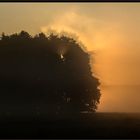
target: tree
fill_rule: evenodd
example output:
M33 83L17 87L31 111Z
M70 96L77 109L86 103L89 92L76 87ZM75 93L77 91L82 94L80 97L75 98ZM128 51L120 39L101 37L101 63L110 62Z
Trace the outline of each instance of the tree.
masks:
M98 79L92 76L92 74L89 62L90 60L89 54L88 53L83 51L79 44L77 43L73 40L69 38L60 37L61 43L64 48L59 48L62 49L60 52L63 52L63 58L61 61L61 65L62 65L59 76L60 75L62 76L60 79L62 85L58 86L61 87L62 87L62 96L64 99L65 105L62 106L63 110L65 107L65 111L71 112L70 111L70 110L73 112L90 111L94 111L97 109L97 105L99 102L100 96L100 92L98 88L99 84L99 83ZM65 49L65 51L63 51L63 49ZM69 106L69 110L68 108Z
M99 84L99 80L93 76L91 71L91 67L89 63L90 59L90 55L85 51L82 48L78 42L72 38L62 35L58 35L50 34L49 36L45 36L42 32L34 37L30 36L27 32L21 31L20 33L7 36L3 34L0 42L0 60L1 68L0 72L1 82L4 86L1 86L1 90L6 87L9 89L6 93L1 99L5 96L8 98L8 102L13 103L13 100L15 100L14 104L18 104L19 109L22 111L19 106L21 106L29 112L37 112L49 114L64 113L62 114L76 113L80 113L83 111L91 112L95 112L100 98L100 92L98 88ZM13 55L13 57L9 56ZM6 81L5 83L2 81Z

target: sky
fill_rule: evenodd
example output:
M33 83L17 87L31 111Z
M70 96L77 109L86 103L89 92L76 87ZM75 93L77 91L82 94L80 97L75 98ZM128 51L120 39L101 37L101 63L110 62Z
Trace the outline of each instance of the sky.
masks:
M28 31L31 35L35 35L37 33L42 32L46 33L54 30L58 32L67 32L76 35L79 41L81 41L89 52L95 52L91 57L91 64L92 70L94 75L98 77L101 83L100 87L102 96L100 102L98 111L109 112L140 112L140 87L139 89L140 81L140 59L139 55L140 51L140 3L0 3L0 33L5 32L6 34L10 34L18 32L22 30Z

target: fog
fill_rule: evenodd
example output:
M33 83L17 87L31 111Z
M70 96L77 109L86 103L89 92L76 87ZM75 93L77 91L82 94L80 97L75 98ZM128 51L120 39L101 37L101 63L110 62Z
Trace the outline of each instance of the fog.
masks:
M140 74L140 59L139 55L140 49L140 42L139 38L140 34L140 3L41 3L27 3L21 4L11 3L0 3L0 32L11 33L18 32L23 29L29 32L34 35L35 33L42 32L46 33L54 30L58 32L67 32L73 34L77 34L78 38L85 46L88 51L94 51L94 61L91 61L91 65L93 73L100 79L101 85L100 87L102 95L101 100L98 111L123 112L140 112L139 94Z

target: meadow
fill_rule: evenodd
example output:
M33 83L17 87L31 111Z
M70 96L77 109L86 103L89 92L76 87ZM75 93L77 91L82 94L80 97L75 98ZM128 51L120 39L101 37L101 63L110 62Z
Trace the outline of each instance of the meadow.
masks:
M64 117L56 118L51 117L47 120L45 115L39 116L35 118L27 116L12 116L5 118L1 118L0 125L0 138L140 138L140 114L136 113L97 113L93 114L81 114L81 116L74 116L76 115Z

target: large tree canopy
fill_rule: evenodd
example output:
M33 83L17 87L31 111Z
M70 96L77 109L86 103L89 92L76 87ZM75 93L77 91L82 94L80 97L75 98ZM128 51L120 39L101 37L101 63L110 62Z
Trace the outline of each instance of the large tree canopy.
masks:
M87 52L83 50L78 42L72 38L63 35L59 35L51 34L47 36L45 34L41 33L33 37L26 32L22 31L18 34L6 35L3 33L1 37L0 44L0 90L1 102L5 105L4 109L12 113L15 108L22 112L45 112L46 114L53 113L79 113L83 111L95 111L99 102L100 96L100 92L98 88L99 82L97 78L92 76L90 65L90 56Z

